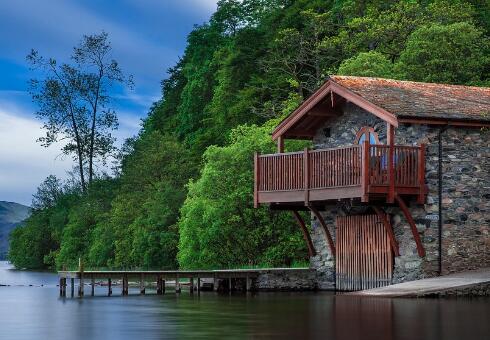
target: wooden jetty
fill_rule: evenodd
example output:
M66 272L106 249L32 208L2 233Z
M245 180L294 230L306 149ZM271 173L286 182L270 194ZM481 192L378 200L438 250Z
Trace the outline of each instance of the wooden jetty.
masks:
M454 291L456 292L465 289L481 285L490 285L490 267L481 269L457 273L431 278L418 280L377 288L348 293L345 295L351 295L377 297L417 297Z
M82 298L85 293L85 287L86 283L90 282L90 292L91 296L95 296L95 287L97 281L105 280L103 286L107 286L107 296L111 296L113 287L116 280L120 280L122 287L122 296L129 295L129 282L139 282L139 294L145 294L147 285L156 286L156 295L162 295L165 293L167 284L173 281L176 293L180 293L182 284L181 279L189 279L188 287L192 295L196 290L198 294L203 286L203 279L207 282L213 281L208 286L214 290L218 290L218 281L225 281L226 286L222 287L231 291L234 283L238 280L244 281L244 289L249 292L253 287L253 281L262 273L268 272L303 271L307 268L240 269L218 270L193 270L185 271L181 270L159 271L127 271L123 270L111 271L84 271L82 265L78 271L68 271L64 270L58 272L60 293L60 297L66 297L67 283L70 280L70 294L73 298L75 294L75 280L79 280L77 295Z

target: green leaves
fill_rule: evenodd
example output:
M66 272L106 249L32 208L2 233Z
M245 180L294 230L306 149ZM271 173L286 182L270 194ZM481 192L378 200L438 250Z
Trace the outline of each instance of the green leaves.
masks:
M384 55L375 51L368 52L360 52L357 56L344 60L340 66L338 72L341 75L350 75L371 77L392 78L396 78L393 63Z
M217 11L208 23L196 27L189 35L185 52L162 83L162 98L152 107L139 135L126 143L121 153L121 165L115 180L106 179L97 181L84 193L62 187L54 177L41 185L35 199L35 212L24 226L13 233L10 257L17 267L37 267L76 263L78 257L84 257L88 266L100 267L183 268L209 268L264 264L283 265L306 258L306 248L297 227L289 215L270 211L265 207L253 210L253 153L276 151L270 133L279 120L289 114L331 74L383 77L410 80L467 84L488 84L490 77L488 34L490 12L488 1L438 0L428 1L371 0L367 1L281 0L220 0ZM67 92L57 77L31 82L34 88L43 88L35 97L48 133L41 140L46 146L55 141L61 133L72 138L64 150L68 153L77 152L77 145L70 125L61 127L59 118L69 113L69 99L82 97L86 102L94 92ZM54 59L43 60L35 51L28 56L31 63L59 70L75 89L94 84L94 76L82 76L73 65L58 65ZM89 36L75 52L79 63L92 63L93 50L107 51L103 35ZM111 143L103 134L97 134L94 156L102 156L109 151ZM104 70L111 72L113 81L121 80L117 63L109 60ZM102 127L115 123L114 112L107 111L107 115L96 121ZM79 119L84 141L89 140L90 121ZM286 148L292 150L302 149L306 143L286 141ZM74 118L84 117L85 111L73 110ZM82 147L83 165L89 150ZM103 91L101 99L105 102L107 93Z
M407 46L401 55L398 67L404 78L418 81L466 84L480 81L484 70L490 66L488 39L484 38L483 32L470 23L463 22L448 25L434 24L417 29L408 39Z
M253 209L253 152L271 153L275 147L269 136L271 128L277 122L271 122L262 127L242 125L232 131L229 144L223 147L209 147L204 155L204 163L199 179L189 183L189 193L181 211L179 230L180 235L178 259L181 268L218 268L233 267L245 264L267 263L272 266L286 263L288 258L301 259L305 257L305 247L301 241L301 236L291 218L284 214L272 212L266 207ZM287 254L277 255L280 249L293 250Z

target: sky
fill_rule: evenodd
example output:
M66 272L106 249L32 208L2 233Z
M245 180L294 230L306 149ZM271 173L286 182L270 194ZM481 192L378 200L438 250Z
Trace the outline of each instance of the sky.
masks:
M33 76L27 65L25 57L33 49L38 50L41 56L53 57L61 61L67 61L74 46L78 44L84 34L107 32L113 48L113 56L127 75L133 75L135 84L134 90L124 90L114 97L119 119L119 129L115 134L119 143L136 134L152 103L161 97L160 81L166 77L166 70L174 65L185 49L187 35L195 25L205 23L216 8L216 0L42 0L24 0L6 1L0 0L0 201L10 201L29 205L38 185L51 173L64 179L73 165L72 159L60 155L60 144L45 148L35 141L43 135L41 122L35 118L36 108L27 92L28 82Z

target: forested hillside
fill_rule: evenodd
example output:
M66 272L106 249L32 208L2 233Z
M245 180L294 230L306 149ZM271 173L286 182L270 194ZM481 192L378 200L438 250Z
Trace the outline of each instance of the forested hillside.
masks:
M80 256L84 259L87 267L194 268L218 268L251 265L283 266L306 260L307 252L300 231L287 213L270 212L266 207L253 210L253 152L274 152L270 133L275 124L312 93L331 74L374 76L421 81L490 86L489 32L490 28L490 4L485 0L388 1L384 0L221 0L217 10L208 23L198 26L190 33L186 50L179 62L162 77L162 99L152 106L138 136L128 141L122 151L118 175L113 178L99 178L83 193L73 184L62 184L52 176L41 185L33 203L34 212L25 225L12 233L9 258L16 266L29 268L75 266ZM287 150L304 146L300 144L286 144Z
M21 204L10 202L0 201L0 260L5 260L8 252L9 240L9 233L24 220L29 216L30 212L30 208Z

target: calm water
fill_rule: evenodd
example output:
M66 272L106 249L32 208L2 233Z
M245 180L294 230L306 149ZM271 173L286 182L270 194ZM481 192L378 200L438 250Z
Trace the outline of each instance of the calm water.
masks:
M322 293L273 293L222 295L209 292L191 296L185 290L180 296L175 294L119 297L120 289L116 287L112 298L102 297L106 289L100 288L97 292L101 297L86 297L82 299L58 298L57 276L50 273L12 271L6 262L0 262L0 284L9 284L11 287L0 287L0 339L174 339L213 339L220 338L243 339L257 338L304 339L407 339L490 339L490 298L458 299L361 299Z

